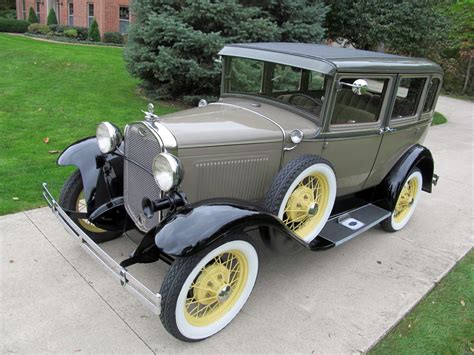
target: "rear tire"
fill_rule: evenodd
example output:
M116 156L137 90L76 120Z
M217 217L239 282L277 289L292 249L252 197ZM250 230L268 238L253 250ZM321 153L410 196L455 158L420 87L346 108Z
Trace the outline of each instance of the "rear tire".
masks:
M415 168L406 179L402 189L397 199L395 207L390 217L381 222L381 227L386 231L392 233L404 228L411 218L417 206L421 193L422 185L423 181L422 174L419 169Z
M83 184L81 174L79 170L76 170L68 179L63 186L61 191L59 200L60 202L60 206L68 210L82 212L86 212L85 201L83 201ZM120 231L109 231L101 229L84 219L79 219L73 216L69 216L95 243L102 243L116 238L123 233Z

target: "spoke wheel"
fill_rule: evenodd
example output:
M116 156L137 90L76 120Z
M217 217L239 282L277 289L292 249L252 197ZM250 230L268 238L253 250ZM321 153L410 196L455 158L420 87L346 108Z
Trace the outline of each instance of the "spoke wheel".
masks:
M258 255L253 241L247 234L233 234L224 237L200 252L192 256L176 258L166 275L160 290L162 298L160 318L166 330L175 337L184 341L196 341L204 339L220 331L235 318L249 297L257 278L259 262Z
M394 232L404 228L413 215L421 194L422 182L422 173L416 168L407 178L399 194L393 211L391 216L382 222L381 226L388 232Z
M320 223L328 204L329 198L329 184L327 179L323 174L317 173L306 177L300 182L290 196L284 210L282 218L283 223L298 236L303 237L307 235Z
M86 230L90 232L97 233L102 233L106 232L106 231L100 228L99 228L92 223L86 219L78 219L78 223ZM81 191L77 198L76 205L76 211L79 212L87 212L87 205L85 200L83 191Z
M241 295L248 276L248 265L246 257L236 249L217 256L207 265L201 270L199 275L189 288L185 306L186 318L190 324L197 326L206 326L211 324L221 317L233 307Z
M81 174L79 170L76 170L66 181L62 188L59 200L61 206L67 210L82 212L87 212L87 205L85 200L83 191L84 189ZM102 243L119 237L122 233L121 231L112 231L101 229L85 219L79 219L73 215L71 215L71 219L96 243Z
M335 201L337 187L335 174L330 163L326 160L318 156L308 155L302 155L292 161L281 170L272 183L265 198L263 207L267 211L279 217L292 233L307 243L309 243L317 237L329 218ZM278 250L280 246L278 245L280 238L273 238L268 242Z

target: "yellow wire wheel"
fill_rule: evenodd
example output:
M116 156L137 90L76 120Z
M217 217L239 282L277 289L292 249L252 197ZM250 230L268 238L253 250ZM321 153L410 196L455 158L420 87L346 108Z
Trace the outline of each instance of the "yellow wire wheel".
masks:
M171 334L177 338L186 341L194 341L204 339L216 333L225 327L239 312L249 297L257 278L259 261L257 252L250 237L245 234L236 234L225 237L201 252L191 256L177 258L171 266L163 282L160 292L162 297L160 318L165 328Z
M393 232L402 229L408 222L411 218L421 195L422 181L422 173L416 168L406 179L397 199L392 215L385 225L382 224L386 230Z
M303 238L309 234L321 221L324 216L329 200L329 183L327 177L321 173L316 173L307 176L302 180L292 192L285 206L282 220L285 225L297 235Z
M233 307L241 295L248 276L248 265L246 257L237 250L233 250L218 255L207 265L202 269L199 275L191 285L188 292L185 306L186 318L190 324L197 326L208 326L220 318Z
M100 228L99 228L92 223L86 219L79 219L77 220L81 227L87 231L95 233L102 233L106 231ZM81 212L87 212L87 206L84 195L83 191L81 191L78 196L76 202L76 211Z
M264 206L266 210L278 216L286 227L295 235L308 243L318 236L330 216L335 200L337 187L335 174L329 162L320 157L311 155L303 155L292 161L282 169L273 182L265 199Z

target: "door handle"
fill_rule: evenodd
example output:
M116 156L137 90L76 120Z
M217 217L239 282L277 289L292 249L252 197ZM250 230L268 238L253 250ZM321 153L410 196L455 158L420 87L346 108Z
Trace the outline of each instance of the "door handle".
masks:
M380 128L379 133L380 134L391 133L396 131L396 129L391 127L383 127L385 128Z

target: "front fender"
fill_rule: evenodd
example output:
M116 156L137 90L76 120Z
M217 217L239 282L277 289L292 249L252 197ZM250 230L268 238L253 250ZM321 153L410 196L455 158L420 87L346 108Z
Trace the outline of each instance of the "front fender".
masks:
M422 190L431 193L434 170L434 163L432 155L429 149L421 145L418 144L411 147L399 160L377 188L375 194L375 198L376 204L393 212L399 194L408 175L415 167L421 170L423 181Z
M186 206L176 213L166 218L160 222L155 235L155 243L160 252L176 257L180 257L192 255L198 252L214 242L221 237L229 233L236 231L241 231L250 227L260 227L264 226L278 229L290 238L303 245L303 241L289 231L277 217L260 210L254 206L250 206L244 203L232 202L211 202L209 203L204 203L194 206Z
M102 154L98 148L97 142L95 137L88 137L72 144L63 151L57 160L57 164L61 166L73 165L80 169L83 184L84 194L86 201L89 201L96 187L99 174L100 174L100 170L96 165L96 157Z
M67 147L58 158L57 164L62 166L73 165L79 168L82 177L84 196L87 202L88 213L91 214L97 209L105 204L109 204L111 200L119 198L123 196L123 157L113 154L102 154L98 148L97 142L95 137L89 137L76 142ZM107 174L104 173L104 166L106 166Z

